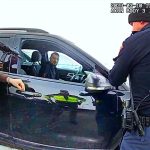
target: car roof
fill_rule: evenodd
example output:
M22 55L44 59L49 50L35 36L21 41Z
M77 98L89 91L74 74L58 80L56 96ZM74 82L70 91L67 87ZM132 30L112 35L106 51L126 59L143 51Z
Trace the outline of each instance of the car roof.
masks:
M51 34L48 32L42 29L34 28L0 28L0 34L3 34L8 36L16 34L14 35L22 35L20 36L27 35L37 35L44 36L48 36L56 38L60 40L62 40L68 43L75 45L74 43L62 37L57 35Z
M0 34L5 34L9 35L13 34L17 35L15 34L20 35L35 35L50 36L56 38L65 42L75 48L80 50L81 53L81 50L83 54L86 55L88 54L86 52L82 50L72 42L60 36L51 34L48 32L44 30L36 28L0 28ZM90 55L88 55L88 58L92 60L95 60L98 64L99 62L101 66L104 70L108 70L108 69L94 58Z
M0 34L6 34L8 36L13 34L18 35L24 35L22 36L27 35L37 35L44 36L49 37L47 36L53 37L60 40L65 42L75 48L79 50L81 51L79 52L83 51L81 52L85 54L83 55L87 55L87 53L86 52L82 50L72 42L60 36L51 34L48 32L44 30L36 28L0 28ZM90 55L88 55L88 58L92 60L94 59L96 62L101 63L99 62L94 58ZM104 68L107 70L105 66L101 64L103 67Z
M9 34L7 33L21 34L35 34L33 35L37 34L41 34L45 35L46 33L46 35L50 33L46 31L41 29L35 28L0 28L0 33L5 33Z

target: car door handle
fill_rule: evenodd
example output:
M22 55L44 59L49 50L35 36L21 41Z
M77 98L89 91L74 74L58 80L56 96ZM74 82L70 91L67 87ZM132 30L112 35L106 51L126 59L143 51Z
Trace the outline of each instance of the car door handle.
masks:
M34 92L24 91L17 90L16 93L20 94L26 97L41 97L42 95L42 94L38 92Z

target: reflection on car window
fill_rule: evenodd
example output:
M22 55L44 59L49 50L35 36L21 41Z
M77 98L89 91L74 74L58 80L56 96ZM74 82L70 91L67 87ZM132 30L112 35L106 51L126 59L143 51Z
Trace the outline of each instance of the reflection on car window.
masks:
M15 56L10 54L4 53L1 51L0 52L0 71L10 72L13 73L17 73L17 68L18 58Z

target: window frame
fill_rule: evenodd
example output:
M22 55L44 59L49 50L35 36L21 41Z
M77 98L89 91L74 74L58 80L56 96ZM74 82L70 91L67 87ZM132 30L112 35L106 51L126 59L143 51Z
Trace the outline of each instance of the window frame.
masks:
M77 62L78 63L82 65L81 63L76 60L84 60L81 58L84 57L85 57L82 53L79 52L81 51L77 51L76 48L74 48L70 45L67 43L63 42L63 43L62 45L62 41L58 41L60 42L53 40L55 41L50 40L49 38L45 39L28 38L27 38L21 38L19 50L20 53L21 49L25 49L25 48L21 46L27 41L32 41L37 42L41 41L42 42L46 42L50 44L51 45L58 47L59 51L55 51L58 52L60 52L66 55ZM83 65L90 67L88 68L93 68L94 71L94 69L95 63L87 58L87 56L85 61L81 61L83 62L86 63ZM67 81L63 81L66 82L75 83L77 82ZM81 84L83 85L82 81L81 83L77 83L77 84ZM45 79L41 77L36 77L36 78L40 78ZM39 50L39 49L37 50L41 52L43 50ZM72 56L76 56L76 58L77 59L74 59L75 57ZM33 49L32 47L29 49ZM52 80L54 79L50 79L48 80ZM92 66L91 63L91 61L92 62ZM47 52L49 51L44 51ZM84 62L89 62L87 63ZM58 80L61 81L63 80ZM69 45L69 49L68 47ZM27 76L29 76L28 74ZM48 58L48 55L47 56ZM20 63L21 65L21 62Z

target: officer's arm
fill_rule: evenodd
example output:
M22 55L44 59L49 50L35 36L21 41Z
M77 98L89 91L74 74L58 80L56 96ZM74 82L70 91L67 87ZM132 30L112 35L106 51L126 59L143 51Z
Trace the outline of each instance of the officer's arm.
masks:
M140 43L141 37L136 37L138 38L131 37L124 41L123 46L116 60L115 59L115 63L109 74L109 76L108 78L110 82L113 86L119 86L125 82L126 82L127 77L133 67L137 62L140 55L141 55L142 49L142 43L140 47L139 45L139 41Z
M129 61L127 61L127 59L126 55L123 55L119 57L116 61L113 67L109 73L109 77L108 78L110 83L114 86L119 86L123 83L126 82L126 79L128 75L129 71Z
M134 66L138 64L142 58L146 56L149 52L150 54L150 49L149 44L150 38L149 34L145 34L144 32L139 32L141 33L137 33L131 36L124 41L123 46L116 60L115 59L115 63L109 74L109 76L108 78L110 82L113 86L119 86L126 81L127 77Z

